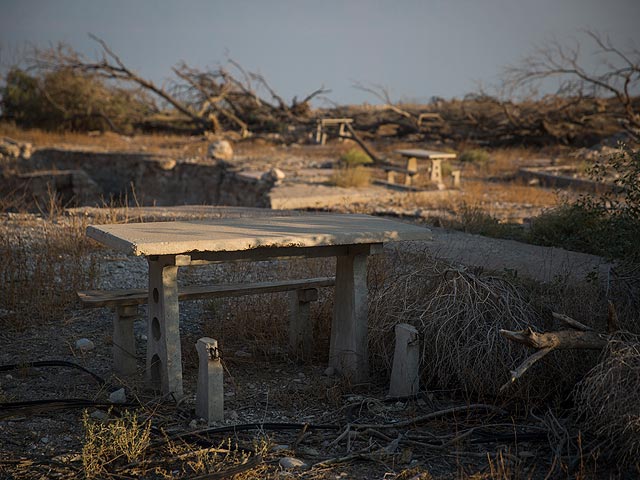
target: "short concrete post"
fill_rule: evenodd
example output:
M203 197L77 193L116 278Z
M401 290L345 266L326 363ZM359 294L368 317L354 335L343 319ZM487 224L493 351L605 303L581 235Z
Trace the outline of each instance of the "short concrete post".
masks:
M318 288L308 288L290 292L290 308L289 331L289 343L291 353L303 359L307 359L311 357L312 350L313 328L310 316L311 302L318 299Z
M116 317L114 323L113 335L112 339L113 347L113 362L114 371L123 375L130 375L136 373L136 353L134 331L134 321L137 315L137 305L121 305L116 308Z
M396 339L392 370L390 382L389 397L404 397L416 395L419 391L419 375L420 353L418 336L418 332L416 328L408 324L401 323L395 326L395 331Z
M441 164L442 160L438 159L431 159L431 172L430 177L430 181L438 184L442 183L442 171Z
M455 188L459 188L460 186L461 171L459 170L454 170L451 172L452 182L452 187Z
M217 340L207 337L203 337L198 340L196 344L196 348L199 358L199 362L196 399L196 415L206 420L209 425L213 422L224 420L223 369L218 348Z

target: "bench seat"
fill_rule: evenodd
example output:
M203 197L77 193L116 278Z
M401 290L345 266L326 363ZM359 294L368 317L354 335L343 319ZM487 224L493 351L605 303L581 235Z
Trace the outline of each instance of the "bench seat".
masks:
M185 286L178 289L178 300L191 300L211 298L233 297L281 292L290 292L289 340L291 351L297 355L304 357L310 356L312 337L312 327L310 317L310 302L318 299L318 288L335 286L335 277L320 277L318 278L264 282L249 284L229 284ZM129 289L127 290L98 290L78 291L77 294L83 308L113 307L116 313L113 324L113 352L114 370L120 374L129 375L135 373L137 364L133 324L138 312L137 306L148 303L148 289Z
M335 277L320 277L310 279L275 281L250 284L233 284L199 285L179 287L178 300L193 300L205 298L215 298L230 297L281 292L335 286ZM113 307L129 305L140 305L148 303L148 289L128 289L126 290L96 290L78 291L77 294L84 308Z

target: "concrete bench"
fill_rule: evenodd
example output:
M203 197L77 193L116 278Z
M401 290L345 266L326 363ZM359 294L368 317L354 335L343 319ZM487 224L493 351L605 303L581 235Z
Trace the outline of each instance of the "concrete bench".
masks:
M233 297L280 292L290 292L289 342L292 352L306 357L311 351L312 329L310 322L310 302L318 299L318 288L335 286L335 277L322 277L309 279L276 281L244 284L200 285L180 287L178 291L178 300L193 300L211 298ZM113 307L116 313L113 330L113 350L114 370L119 373L128 375L136 372L135 341L133 323L137 315L137 306L148 303L149 294L147 289L128 289L126 290L100 290L78 291L77 294L83 308Z
M404 186L408 187L412 185L412 181L414 176L418 175L417 160L414 158L410 158L406 163L405 168L390 164L388 164L381 166L387 175L387 180L386 180L388 184L396 184L396 173L400 173L404 174Z

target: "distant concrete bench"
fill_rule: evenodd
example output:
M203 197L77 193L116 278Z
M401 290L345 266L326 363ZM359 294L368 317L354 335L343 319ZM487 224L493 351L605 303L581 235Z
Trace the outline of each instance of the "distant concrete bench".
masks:
M427 112L428 113L419 113L417 120L417 125L419 129L425 124L442 124L444 121L440 114Z
M317 120L316 135L315 139L317 144L325 145L327 138L327 130L331 128L338 128L338 138L342 139L351 135L346 126L354 122L353 118L325 118Z
M234 297L281 292L291 292L290 305L289 337L291 350L304 356L309 354L312 339L309 319L311 302L318 299L318 288L335 286L335 277L321 277L308 279L276 281L247 284L202 285L181 287L178 291L178 300L192 300L212 298ZM137 315L137 306L148 303L149 294L147 289L128 289L126 290L100 290L78 291L77 295L84 308L112 307L116 311L113 333L113 352L114 370L122 374L128 375L136 372L135 341L133 327L133 323Z
M386 182L391 185L397 185L396 180L396 173L404 174L404 186L409 188L412 184L412 178L418 174L417 162L415 158L407 160L405 168L399 167L391 164L387 164L382 166L383 170L386 172L387 176Z

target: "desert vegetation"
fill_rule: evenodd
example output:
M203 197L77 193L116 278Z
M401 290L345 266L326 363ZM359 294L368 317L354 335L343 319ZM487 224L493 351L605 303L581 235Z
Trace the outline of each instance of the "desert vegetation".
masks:
M139 75L98 37L99 56L87 59L66 46L32 52L30 59L5 71L1 84L0 157L0 373L0 475L9 478L280 478L291 474L303 478L486 479L635 478L640 472L640 273L640 235L639 53L622 51L594 32L585 35L606 58L607 72L593 73L582 67L579 50L551 43L506 72L499 94L479 92L460 99L434 99L427 105L397 104L383 87L358 84L380 104L313 109L311 100L328 92L323 86L288 102L262 76L231 60L223 67L201 70L183 63L174 67L174 84L161 87ZM146 388L141 375L123 379L110 371L112 311L80 309L75 299L78 289L145 287L146 264L98 245L84 235L88 224L176 220L186 213L140 202L132 183L124 186L130 197L98 198L78 208L52 185L36 199L20 181L31 173L31 148L126 150L137 147L143 155L161 155L161 177L170 177L173 164L210 165L225 170L240 158L249 160L237 172L268 171L254 182L276 187L306 169L323 175L317 185L360 191L384 178L380 160L390 161L397 149L424 148L457 152L457 159L442 170L447 181L453 169L461 171L462 185L438 191L421 171L412 189L385 200L379 190L375 198L316 209L388 215L436 229L446 228L496 239L495 248L519 250L510 240L598 256L607 269L576 277L570 269L548 281L527 277L515 266L498 270L445 258L427 243L391 245L368 264L370 381L359 385L325 370L333 305L333 289L321 289L312 309L314 352L305 361L289 354L287 340L288 299L283 293L201 301L185 307L182 342L185 381L193 391L197 374L196 339L207 336L218 339L225 367L225 421L209 427L194 416L192 397L175 402ZM329 276L335 271L335 259L209 265L181 270L181 282L192 285L203 279L220 283ZM420 393L410 398L387 398L394 353L394 327L401 322L417 329L420 349ZM572 167L599 187L589 192L552 188L519 178L520 166ZM353 117L353 129L371 151L365 153L352 137L330 138L328 145L312 145L317 118ZM208 219L235 214L229 207L208 205L187 218ZM236 158L222 160L210 155L212 141L232 141ZM560 77L559 91L541 96L538 82ZM135 332L139 357L144 357L146 328L138 321ZM126 392L125 403L105 401L122 387ZM77 338L92 337L92 349L80 348Z

